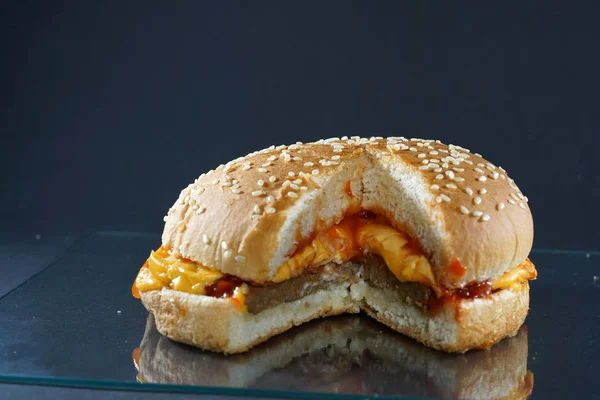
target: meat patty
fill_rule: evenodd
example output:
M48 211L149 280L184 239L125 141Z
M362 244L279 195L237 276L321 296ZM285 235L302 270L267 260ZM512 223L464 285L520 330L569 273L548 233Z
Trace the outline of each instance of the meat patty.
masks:
M428 287L418 283L400 282L396 277L387 267L385 263L379 256L368 255L360 259L349 261L340 265L330 263L280 283L268 286L249 286L246 296L246 304L249 312L255 314L283 303L297 300L335 284L346 283L356 283L362 280L374 287L394 292L400 301L410 302L426 310L427 301L432 292Z

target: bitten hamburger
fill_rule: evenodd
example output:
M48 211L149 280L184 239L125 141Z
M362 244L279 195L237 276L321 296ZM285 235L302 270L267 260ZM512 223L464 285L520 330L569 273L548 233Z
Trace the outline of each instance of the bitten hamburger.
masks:
M161 247L153 251L136 278L132 291L155 317L158 332L174 340L210 350L227 353L240 353L291 327L319 317L363 311L384 324L431 347L450 352L463 352L477 348L488 348L504 338L515 335L527 315L529 304L529 280L536 278L536 269L527 257L533 242L533 223L527 200L506 171L464 148L423 139L343 137L287 146L271 147L234 160L202 175L183 190L166 217Z

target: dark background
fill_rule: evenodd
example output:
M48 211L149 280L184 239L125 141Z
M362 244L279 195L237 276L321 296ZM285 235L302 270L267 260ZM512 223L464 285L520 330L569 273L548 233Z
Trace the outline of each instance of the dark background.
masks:
M536 248L599 249L597 203L599 199L600 64L598 6L557 2L497 2L493 4L442 2L165 2L21 1L3 4L0 14L1 59L0 172L2 187L0 214L4 261L13 262L6 254L49 254L86 232L102 229L161 232L164 214L185 185L203 172L235 157L272 145L343 135L399 135L432 138L465 146L506 168L529 198L536 227Z

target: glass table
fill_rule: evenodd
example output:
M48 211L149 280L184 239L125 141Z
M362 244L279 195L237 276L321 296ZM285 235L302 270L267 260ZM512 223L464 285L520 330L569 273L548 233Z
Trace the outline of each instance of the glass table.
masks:
M432 350L394 332L362 315L349 315L315 321L292 329L244 354L226 356L205 352L170 341L156 331L153 321L139 301L131 296L131 284L150 250L158 246L160 236L141 233L97 232L76 244L46 268L0 299L0 382L23 383L150 391L205 393L248 396L360 398L408 397L415 398L525 398L530 391L532 398L590 397L600 393L600 284L600 252L534 249L530 257L538 268L539 278L531 284L531 310L524 326L514 338L507 339L488 351L475 351L462 355L449 355Z

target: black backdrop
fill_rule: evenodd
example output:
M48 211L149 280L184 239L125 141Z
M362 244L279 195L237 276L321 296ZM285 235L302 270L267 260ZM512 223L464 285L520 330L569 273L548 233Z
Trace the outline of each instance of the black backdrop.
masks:
M397 135L433 138L465 146L506 168L529 198L536 226L535 247L598 249L599 154L600 110L600 56L597 6L571 2L506 3L418 2L220 2L180 1L95 1L4 1L0 12L1 56L1 217L2 238L73 235L96 229L134 230L161 233L163 216L182 188L204 171L230 159L270 145L345 135Z

